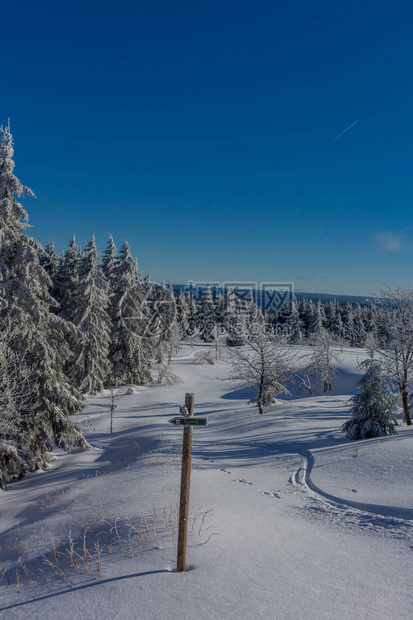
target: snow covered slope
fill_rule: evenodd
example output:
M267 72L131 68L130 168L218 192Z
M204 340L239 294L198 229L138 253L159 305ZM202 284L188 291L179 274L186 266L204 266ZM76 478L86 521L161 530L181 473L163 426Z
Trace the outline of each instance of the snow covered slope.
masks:
M413 566L412 429L400 425L397 436L354 443L346 442L338 428L349 417L348 399L360 374L356 365L366 354L363 350L345 349L331 394L285 399L280 405L268 407L262 417L246 399L246 395L228 382L229 365L223 360L214 365L199 363L209 346L183 347L172 364L182 383L172 386L139 387L117 398L113 435L109 434L109 396L105 391L89 398L85 412L76 417L93 448L90 452L67 455L57 452L49 470L31 474L1 493L1 613L3 618L82 618L191 619L259 618L292 619L408 619L413 608L413 597L409 582ZM180 476L179 454L183 431L167 423L178 414L186 391L196 393L196 414L208 417L207 428L195 428L187 573L176 574L176 521Z

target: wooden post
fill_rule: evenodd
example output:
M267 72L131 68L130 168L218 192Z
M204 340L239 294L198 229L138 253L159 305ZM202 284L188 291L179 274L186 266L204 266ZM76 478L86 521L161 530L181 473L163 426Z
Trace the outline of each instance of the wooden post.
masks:
M185 426L183 430L183 441L182 456L180 501L178 535L177 564L177 572L185 572L186 568L187 535L188 531L189 502L190 490L190 481L192 458L192 440L193 430L192 426ZM185 406L188 411L188 417L194 417L194 408L195 398L194 394L188 393L185 396Z

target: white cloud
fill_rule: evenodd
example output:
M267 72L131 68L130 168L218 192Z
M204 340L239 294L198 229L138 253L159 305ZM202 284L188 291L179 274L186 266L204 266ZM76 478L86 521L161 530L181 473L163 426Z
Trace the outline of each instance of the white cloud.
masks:
M375 235L375 239L378 244L386 250L392 252L400 252L402 249L402 245L405 238L405 234L396 234L391 231L380 233Z

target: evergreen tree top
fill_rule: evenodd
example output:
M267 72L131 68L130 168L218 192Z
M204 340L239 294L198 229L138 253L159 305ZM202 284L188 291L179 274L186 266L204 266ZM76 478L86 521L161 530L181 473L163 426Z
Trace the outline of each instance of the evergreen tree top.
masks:
M109 237L106 249L104 250L103 255L102 266L104 271L111 271L117 262L117 249L112 236L109 232Z
M12 137L9 126L4 127L0 125L0 219L1 227L6 226L15 230L20 231L28 227L28 215L20 203L17 202L15 196L20 197L26 194L34 197L32 190L22 184L13 172L15 165L13 158L14 151Z

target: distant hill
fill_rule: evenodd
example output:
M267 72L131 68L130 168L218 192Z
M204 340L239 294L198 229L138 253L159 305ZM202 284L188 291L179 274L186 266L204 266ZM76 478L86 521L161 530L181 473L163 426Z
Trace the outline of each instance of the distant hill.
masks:
M318 303L319 299L323 303L327 303L331 301L335 301L340 304L344 304L348 302L353 303L368 303L374 300L374 297L349 295L338 295L318 293L294 292L295 297L299 300L304 299L308 299ZM184 293L191 292L196 299L200 298L205 290L205 286L193 286L178 284L173 284L172 286L176 296L182 290ZM259 306L262 306L263 293L262 290L233 287L234 292L244 299L252 294L253 297ZM215 297L219 292L223 293L227 290L221 287L211 286L213 296ZM286 300L290 300L290 291L286 291Z

